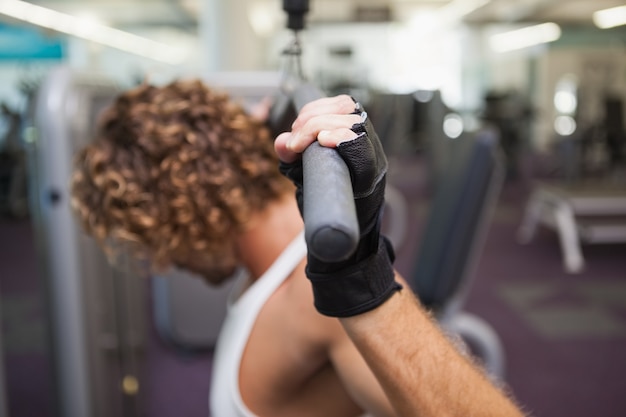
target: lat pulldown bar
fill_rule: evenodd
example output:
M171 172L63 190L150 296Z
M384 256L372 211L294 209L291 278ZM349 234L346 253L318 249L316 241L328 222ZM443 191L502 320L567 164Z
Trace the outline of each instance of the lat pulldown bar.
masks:
M309 146L302 155L303 171L303 215L305 226L305 237L309 251L316 257L327 262L337 262L347 259L355 250L359 240L359 230L349 170L343 160L335 149L323 147L316 141ZM288 14L287 27L294 31L297 43L297 33L304 28L304 15L309 11L308 0L283 0L283 8ZM302 81L297 84L290 94L292 102L298 112L308 103L326 95L312 84ZM299 46L296 44L297 54L299 59Z
M305 238L309 249L315 257L328 262L346 260L355 250L359 240L359 227L357 219L350 174L346 164L335 149L322 146L316 140L303 152L303 215L305 226ZM304 83L295 88L292 97L294 104L298 111L309 102L325 96L312 84Z

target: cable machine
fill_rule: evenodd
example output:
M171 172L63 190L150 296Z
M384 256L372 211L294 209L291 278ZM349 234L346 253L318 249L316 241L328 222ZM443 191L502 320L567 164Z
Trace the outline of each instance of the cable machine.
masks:
M71 212L69 184L74 153L93 137L92 129L99 113L119 92L118 86L106 78L75 72L66 67L57 67L49 73L37 92L32 123L37 136L28 149L31 208L41 276L43 281L51 350L50 355L56 415L63 417L131 417L140 415L139 388L139 374L142 352L146 340L145 317L146 302L144 282L127 267L119 268L112 267L95 241L83 233Z

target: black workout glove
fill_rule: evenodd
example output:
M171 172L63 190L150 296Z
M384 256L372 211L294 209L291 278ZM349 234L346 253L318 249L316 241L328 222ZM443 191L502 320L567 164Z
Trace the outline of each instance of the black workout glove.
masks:
M363 121L352 126L352 130L359 135L356 139L340 143L336 150L345 162L350 172L360 232L360 239L354 254L346 260L338 262L325 262L315 257L309 252L307 259L306 275L312 283L316 309L322 314L335 317L345 317L357 315L377 307L402 287L394 279L394 271L392 266L395 256L391 244L380 232L387 168L387 160L382 146L367 115L358 104L355 114L360 114ZM303 179L302 160L288 164L281 162L280 169L283 174L292 180L297 187L296 196L301 215L303 211L302 190Z

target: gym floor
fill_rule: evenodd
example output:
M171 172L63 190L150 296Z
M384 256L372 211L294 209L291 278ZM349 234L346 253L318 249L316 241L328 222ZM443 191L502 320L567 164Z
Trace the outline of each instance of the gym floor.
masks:
M542 229L528 245L517 244L515 237L529 189L523 183L511 181L505 184L499 199L476 270L466 309L490 322L501 338L506 351L506 381L516 399L533 417L585 417L592 415L607 417L623 417L626 413L626 272L626 244L584 246L583 250L587 265L582 273L574 275L564 272L557 236L551 231ZM0 286L6 382L10 416L52 416L52 402L49 378L50 365L46 359L41 285L39 281L32 228L28 219L17 220L0 219ZM151 417L188 416L207 417L211 352L180 352L163 343L152 329L146 356L144 395L146 415ZM409 226L406 244L399 249L396 265L400 272L408 273L422 227L421 222L428 208L428 197L405 178L419 178L404 171L390 181L405 194L414 220Z

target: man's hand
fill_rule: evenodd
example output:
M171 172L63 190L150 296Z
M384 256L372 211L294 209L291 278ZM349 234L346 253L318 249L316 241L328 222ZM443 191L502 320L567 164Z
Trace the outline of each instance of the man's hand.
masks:
M348 96L343 95L335 97L323 98L312 102L304 106L292 126L292 131L280 134L275 141L275 148L280 160L286 163L291 163L299 159L302 153L310 144L316 140L323 146L334 148L342 142L354 139L358 136L351 128L355 124L361 121L360 114L355 114L355 102Z
M316 140L323 146L334 147L345 162L350 172L360 230L360 239L355 253L347 260L333 263L320 260L309 253L306 273L313 285L316 307L322 314L339 317L351 316L371 310L379 305L401 287L395 281L392 267L393 251L387 240L380 236L380 218L383 208L387 161L380 141L363 109L348 96L342 96L319 99L304 106L292 126L292 131L279 135L275 142L275 147L281 161L281 171L296 184L299 207L302 213L302 170L301 153Z

